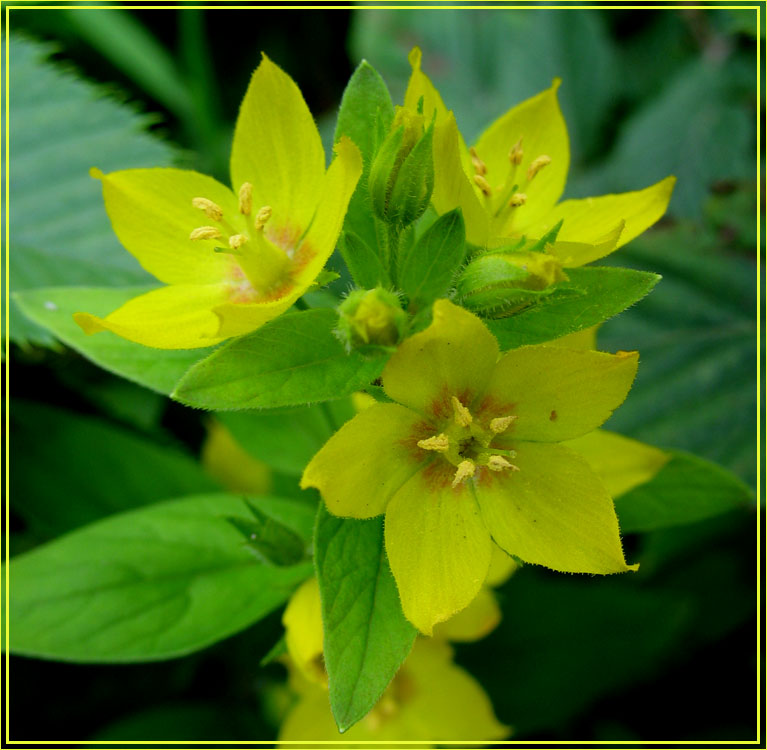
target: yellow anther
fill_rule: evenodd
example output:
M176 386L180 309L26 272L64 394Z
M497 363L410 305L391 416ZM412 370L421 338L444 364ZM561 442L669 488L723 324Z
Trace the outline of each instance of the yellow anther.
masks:
M484 195L488 197L492 195L492 189L489 183L483 176L479 174L475 174L473 178L474 182L480 189Z
M245 181L240 188L238 196L239 202L239 212L245 215L250 215L252 208L252 192L253 188L251 183Z
M511 197L509 202L509 206L513 208L525 205L528 196L524 193L514 193Z
M500 417L492 419L489 426L491 431L496 434L503 433L517 417L515 416L508 416L506 417Z
M514 471L519 471L519 467L512 464L505 458L499 455L490 455L486 464L488 469L495 472L500 472L507 469Z
M523 137L520 137L516 144L512 147L509 153L509 160L511 164L515 166L520 164L523 158L523 152L522 145Z
M261 231L270 218L272 214L272 208L269 206L264 206L258 210L254 220L255 228Z
M470 411L461 403L459 399L454 396L452 396L451 400L454 410L455 423L463 427L467 427L471 425L473 420Z
M540 155L533 160L530 164L527 171L527 178L528 182L534 178L538 172L551 163L551 158L547 155Z
M434 451L443 453L448 451L449 447L449 438L444 434L440 434L426 439L418 440L417 446L425 450Z
M476 174L482 176L486 175L487 169L485 163L480 159L474 147L470 147L469 151L471 156L471 160Z
M235 250L239 248L246 243L249 239L244 235L240 234L236 234L229 237L228 243L230 248Z
M467 459L458 464L452 483L452 487L454 488L467 479L475 475L476 467L474 462Z
M195 229L190 233L190 240L201 240L218 239L222 238L222 234L217 228L210 226L203 226Z
M222 208L212 201L203 197L196 197L192 199L192 205L196 208L202 210L211 219L215 221L220 221L223 215L223 211Z

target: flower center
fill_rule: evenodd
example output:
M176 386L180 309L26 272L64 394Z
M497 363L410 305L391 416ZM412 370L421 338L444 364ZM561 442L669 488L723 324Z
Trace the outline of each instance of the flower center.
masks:
M456 467L452 484L454 488L474 476L479 467L495 472L510 471L518 471L519 468L507 460L516 456L515 451L491 447L496 436L506 431L517 416L496 417L490 420L488 424L484 425L474 418L469 409L456 397L452 395L453 418L445 424L442 431L435 435L417 442L417 446L423 450L442 454L443 459Z
M524 155L522 147L523 138L521 137L510 149L509 156L510 167L504 182L493 189L487 179L487 168L474 147L469 148L474 173L473 181L482 197L482 201L493 218L496 234L500 236L510 236L515 217L516 210L527 203L528 197L526 190L537 174L551 163L551 158L543 153L531 161L524 175L518 177L517 172Z
M226 247L214 246L214 252L223 252L235 256L238 265L254 289L262 296L272 295L290 281L291 258L288 252L277 246L264 236L264 229L273 213L270 206L264 206L254 213L252 209L252 185L246 182L241 186L238 196L240 218L235 222L240 226L244 225L242 231L236 231L230 222L225 218L223 209L214 202L204 197L194 197L191 204L200 210L211 220L211 224L194 228L190 234L190 240L226 240Z

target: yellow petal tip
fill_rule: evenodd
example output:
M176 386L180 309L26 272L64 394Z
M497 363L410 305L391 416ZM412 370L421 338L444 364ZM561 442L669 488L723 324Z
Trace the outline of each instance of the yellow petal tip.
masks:
M414 46L411 50L408 56L408 60L413 70L419 70L421 66L422 55L422 51L418 46Z
M107 329L102 323L101 319L89 313L79 312L73 314L73 318L87 336Z
M99 168L95 167L91 167L89 170L89 177L96 179L101 179L104 177L104 173Z

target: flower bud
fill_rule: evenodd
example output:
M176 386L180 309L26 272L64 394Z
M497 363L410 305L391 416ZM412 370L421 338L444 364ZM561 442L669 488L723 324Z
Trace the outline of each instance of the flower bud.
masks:
M545 252L517 251L482 255L469 263L457 282L457 291L461 304L468 309L491 317L507 315L536 302L552 292L556 283L568 280L557 258Z
M374 212L379 219L401 228L413 223L425 212L430 200L434 183L434 170L432 148L433 123L425 128L423 115L399 107L390 131L376 154L370 169L369 186Z
M355 290L338 306L339 320L335 333L349 351L366 347L395 347L404 336L407 324L407 315L402 308L398 295L378 287L370 290Z

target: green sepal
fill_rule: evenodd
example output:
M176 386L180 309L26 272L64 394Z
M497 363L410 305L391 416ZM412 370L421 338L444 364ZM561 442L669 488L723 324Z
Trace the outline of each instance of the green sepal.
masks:
M428 208L434 186L434 170L432 146L434 124L432 122L413 147L399 169L388 201L386 221L399 227L406 227L421 217Z
M361 288L372 288L377 286L390 287L391 283L388 273L377 252L373 249L362 239L351 231L345 231L342 236L339 243L339 250L355 283Z
M269 650L259 662L259 666L263 668L274 662L287 653L287 645L285 636L283 635Z

